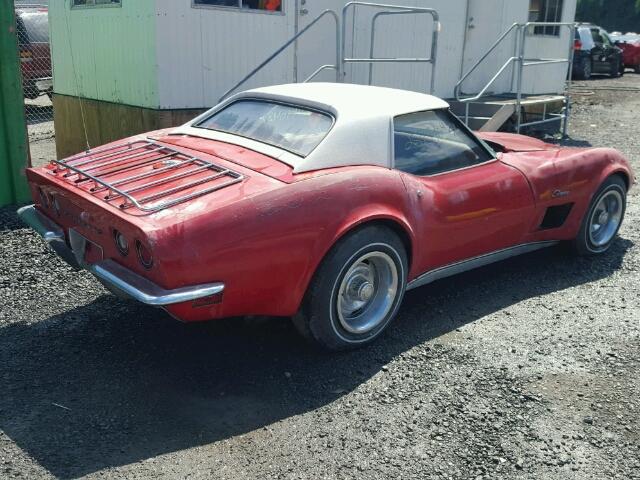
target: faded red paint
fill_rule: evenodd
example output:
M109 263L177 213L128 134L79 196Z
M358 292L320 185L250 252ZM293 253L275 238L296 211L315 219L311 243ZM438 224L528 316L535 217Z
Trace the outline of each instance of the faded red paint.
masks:
M169 137L155 131L154 139L187 153L195 154L246 175L243 182L154 214L120 210L114 202L108 203L83 187L74 186L45 167L27 170L37 208L63 227L72 227L103 248L105 256L167 288L222 281L226 285L221 303L190 302L169 306L167 311L185 322L244 315L292 315L297 311L309 283L323 257L340 238L359 225L373 221L393 222L411 244L410 280L431 269L505 247L533 241L573 238L592 195L607 176L618 172L633 180L628 162L616 150L562 148L522 136L503 134L480 134L484 139L504 146L497 159L471 168L423 178L376 166L346 167L294 175L290 167L257 152L220 142L187 137ZM125 258L116 250L112 236L115 227L132 241L137 238L152 250L155 260L153 268L145 271L132 251ZM553 204L576 203L568 221L562 228L542 231L538 229L546 208ZM62 215L39 204L38 187L63 197ZM554 197L554 191L569 192L565 197Z
M617 43L617 46L622 49L623 53L623 62L626 67L630 68L639 69L640 67L640 39L632 41L629 41Z

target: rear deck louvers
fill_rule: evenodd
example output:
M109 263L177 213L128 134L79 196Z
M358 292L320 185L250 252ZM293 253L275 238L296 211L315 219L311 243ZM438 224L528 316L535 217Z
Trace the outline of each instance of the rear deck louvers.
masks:
M188 155L150 140L140 140L91 151L59 161L54 159L49 167L52 174L69 182L99 198L122 209L135 208L143 212L155 212L224 188L242 181L243 175L198 157Z

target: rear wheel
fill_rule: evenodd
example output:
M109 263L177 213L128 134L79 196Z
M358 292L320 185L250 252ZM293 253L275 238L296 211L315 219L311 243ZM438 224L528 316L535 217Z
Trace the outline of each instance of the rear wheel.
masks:
M636 74L640 74L640 65L636 65L635 67L634 65L634 71Z
M576 69L576 75L579 79L588 80L592 77L592 67L591 62L589 58L583 58Z
M371 342L382 333L396 314L405 292L408 262L405 247L397 235L385 227L372 225L359 229L337 243L326 256L315 275L308 290L300 310L293 318L295 326L307 338L324 348L335 350L355 348Z
M610 77L612 78L616 78L621 76L622 74L622 63L620 59L615 59L612 63L610 67L611 68L610 73Z
M578 235L574 241L574 246L577 252L582 255L594 255L606 252L610 247L623 221L626 208L626 183L618 176L611 176L603 183L594 196L584 218Z

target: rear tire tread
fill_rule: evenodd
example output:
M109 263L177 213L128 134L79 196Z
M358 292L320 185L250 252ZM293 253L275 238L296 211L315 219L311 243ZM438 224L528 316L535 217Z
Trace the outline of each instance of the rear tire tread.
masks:
M397 235L386 227L377 225L369 225L358 229L339 240L326 255L317 270L309 286L299 310L292 318L295 327L303 337L319 347L331 350L346 350L356 348L372 342L376 338L385 330L395 315L405 293L408 268L407 255L403 243ZM327 308L334 309L332 296L339 274L345 265L345 259L349 259L354 253L367 248L374 244L381 244L386 246L390 252L395 252L396 260L399 260L399 276L400 286L393 306L385 321L370 334L361 340L347 341L335 332L336 326L332 324L331 316Z

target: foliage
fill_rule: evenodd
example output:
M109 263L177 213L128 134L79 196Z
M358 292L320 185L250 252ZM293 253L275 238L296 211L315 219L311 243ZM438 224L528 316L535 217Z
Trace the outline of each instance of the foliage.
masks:
M596 24L604 28L609 31L618 31L627 32L629 31L640 32L640 0L578 0L576 16L576 20L580 22L588 22Z

